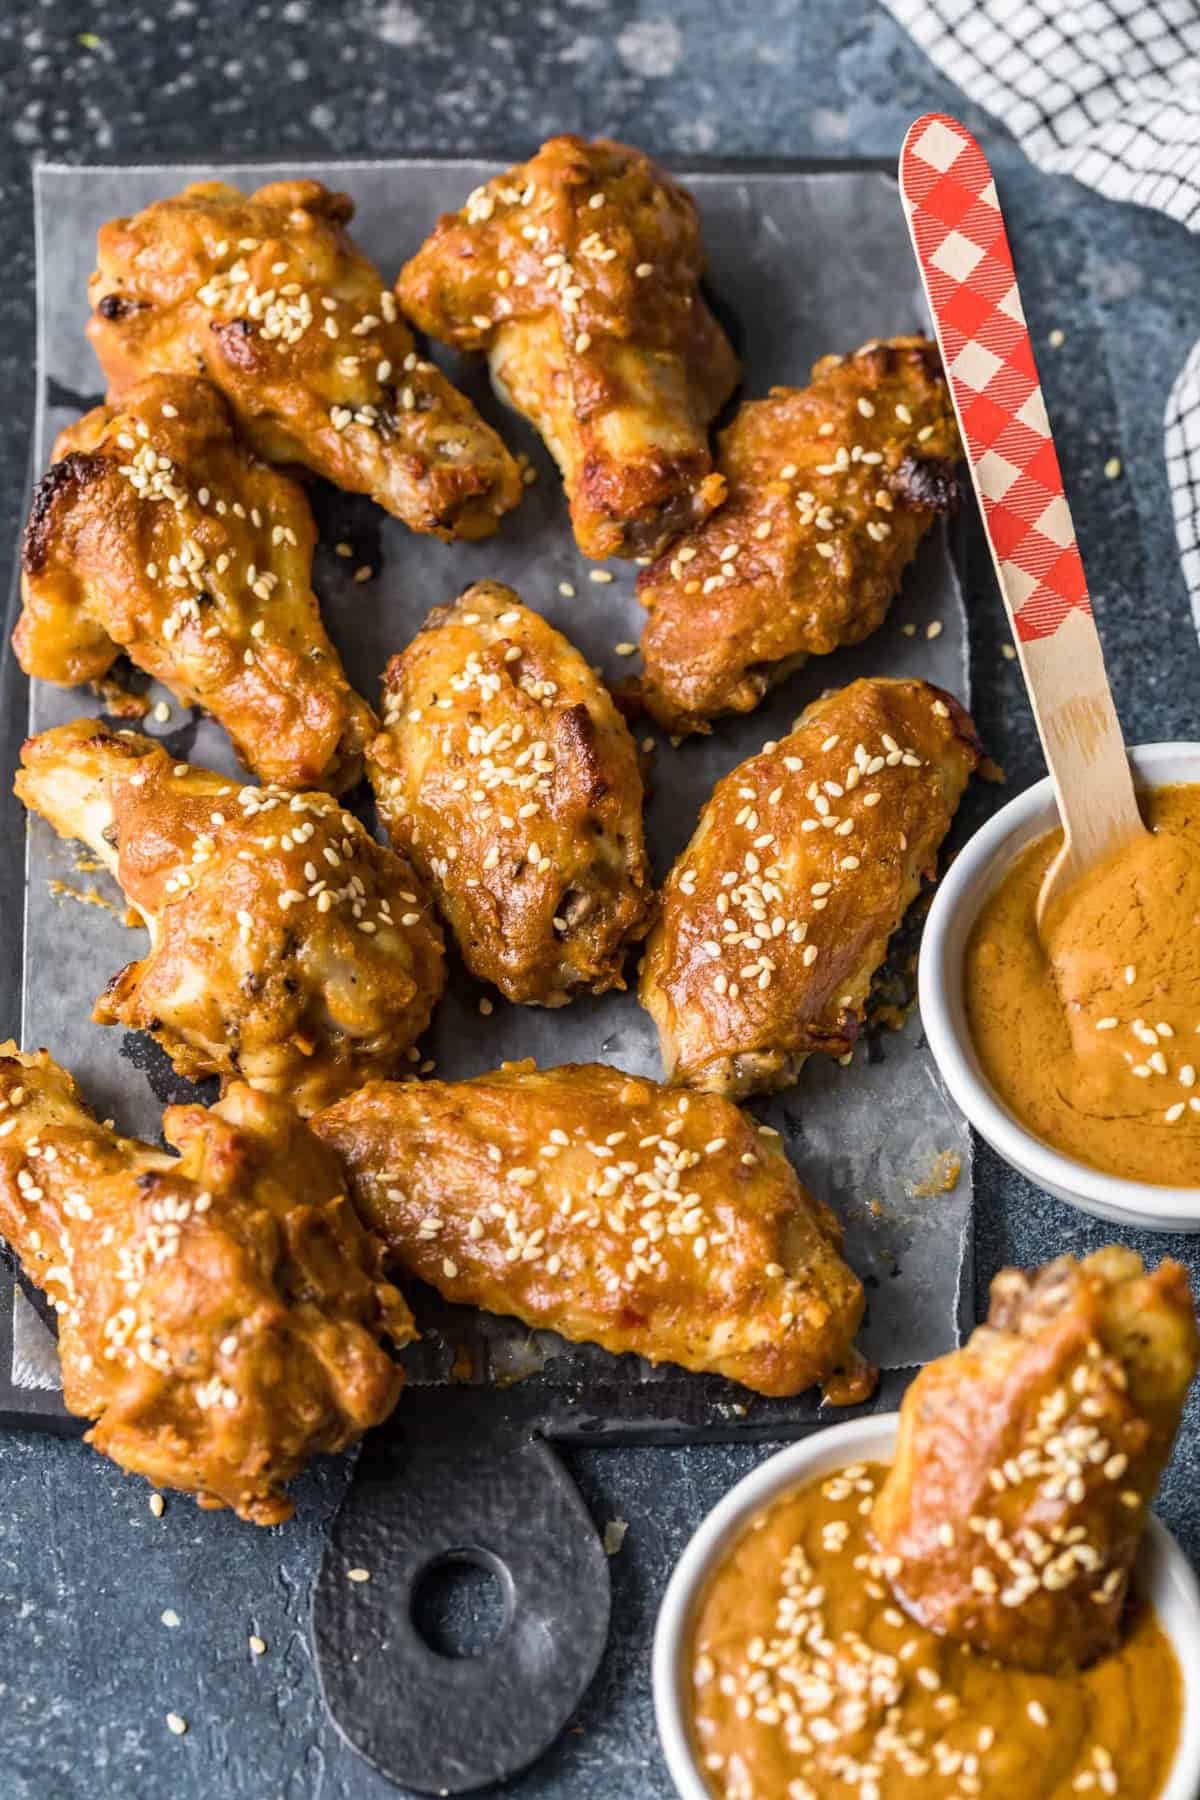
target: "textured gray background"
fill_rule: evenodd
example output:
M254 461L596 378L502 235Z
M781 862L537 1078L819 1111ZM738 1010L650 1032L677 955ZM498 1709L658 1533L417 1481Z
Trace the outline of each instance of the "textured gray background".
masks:
M176 0L176 5L10 5L0 17L0 202L6 270L0 289L0 367L10 426L0 439L0 559L13 542L24 500L26 424L32 413L32 244L27 160L39 148L58 158L520 149L561 127L621 133L657 152L765 155L895 153L910 118L932 106L956 111L980 135L996 166L1035 340L1064 329L1064 347L1040 352L1042 373L1124 722L1131 738L1195 737L1197 652L1177 565L1161 458L1161 415L1171 378L1200 327L1200 243L1155 216L1101 202L1070 182L1037 175L992 121L966 105L870 0L649 0L649 4L399 3L322 6L314 1ZM80 1447L30 1434L0 1437L0 1797L282 1796L382 1800L390 1791L345 1750L322 1719L306 1645L307 1599L323 1530L346 1476L333 1464L303 1483L299 1521L260 1544L228 1517L202 1518L179 1500L155 1523L140 1490ZM524 1800L657 1800L669 1793L654 1740L647 1657L655 1606L673 1559L705 1509L765 1452L762 1448L579 1453L571 1463L598 1521L624 1517L631 1528L614 1563L614 1632L608 1655L574 1728L537 1769L504 1790ZM1093 1246L1108 1235L1008 1174L982 1147L976 1161L981 1293L996 1266ZM983 566L976 581L975 713L1016 789L1042 771L1016 667L1002 660L1000 607ZM1195 1556L1200 1550L1196 1407L1162 1494L1161 1512ZM1157 1237L1139 1247L1181 1254L1200 1273L1200 1253ZM14 872L1 869L0 920L12 918ZM169 1708L192 1721L186 1738L169 1737L162 1722ZM271 1646L256 1665L245 1648L252 1630ZM1111 484L1101 470L1116 453L1127 471ZM165 1606L181 1615L176 1631L159 1624Z

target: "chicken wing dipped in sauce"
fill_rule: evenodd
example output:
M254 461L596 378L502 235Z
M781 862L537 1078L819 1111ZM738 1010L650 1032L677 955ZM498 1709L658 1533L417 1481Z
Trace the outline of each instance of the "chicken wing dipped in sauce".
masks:
M893 934L924 879L934 874L937 852L980 754L971 719L954 699L920 680L865 679L830 693L804 711L791 734L738 766L719 782L664 887L661 915L647 943L639 996L658 1026L664 1069L677 1084L738 1097L788 1086L813 1051L840 1057L854 1048L870 988Z
M111 220L98 233L98 267L91 278L88 334L116 402L149 373L205 374L231 402L241 435L268 461L301 465L346 490L366 494L418 532L469 539L490 535L521 496L521 472L497 435L433 364L420 357L391 292L347 232L354 202L310 179L268 183L249 196L221 181L197 183L131 217Z
M86 1108L71 1077L43 1051L21 1055L11 1042L0 1047L0 1231L58 1314L64 1396L70 1411L95 1421L86 1439L124 1469L265 1526L281 1522L294 1510L282 1487L318 1452L339 1452L392 1412L403 1374L381 1345L385 1334L398 1348L416 1336L408 1306L382 1275L381 1245L357 1220L338 1161L283 1102L235 1083L216 1107L174 1106L164 1115L164 1134L179 1156L121 1137Z
M310 577L316 530L303 490L291 478L257 460L235 439L229 407L214 387L197 377L153 376L131 388L120 405L96 408L58 438L51 467L36 488L21 559L23 610L13 638L18 659L27 674L65 685L102 678L121 652L166 685L184 705L201 705L224 726L247 768L267 782L344 791L362 776L362 752L377 726L371 708L350 688L337 653L324 630Z
M1133 1564L1160 1475L1168 1458L1200 1352L1200 1339L1186 1269L1169 1259L1147 1274L1136 1252L1112 1246L1079 1260L1065 1255L1033 1273L1004 1269L992 1283L989 1317L964 1347L925 1367L903 1401L897 1455L873 1508L872 1529L896 1596L920 1624L1009 1664L1042 1671L1081 1667L1117 1648Z
M826 356L815 365L810 388L773 388L767 398L745 403L721 437L719 467L728 482L729 497L720 509L667 551L638 578L639 595L650 614L642 639L644 669L637 692L656 722L675 735L709 730L712 717L754 710L769 687L813 656L859 642L878 629L899 591L903 574L935 519L956 505L960 440L936 345L920 337L875 341L850 356Z
M622 967L628 949L648 928L654 891L643 842L643 791L634 741L602 682L565 638L501 584L483 582L431 613L422 631L386 671L383 696L384 730L369 749L368 770L390 838L430 883L470 970L516 1002L557 1006L582 993L624 986Z
M651 554L705 517L723 497L725 482L712 468L706 428L737 383L737 359L699 290L704 258L697 211L691 196L644 154L620 143L561 135L546 142L532 159L475 190L458 214L447 214L401 274L396 287L402 308L421 328L465 351L487 351L495 388L538 429L563 474L577 544L589 558Z
M443 940L421 881L403 857L377 844L358 821L327 795L240 786L210 771L175 762L149 738L81 719L26 741L15 791L63 836L82 839L112 873L151 934L150 952L114 976L96 1006L95 1019L152 1034L181 1074L193 1080L215 1075L287 1097L305 1115L370 1077L395 1074L426 1025L444 984Z
M802 1189L774 1134L719 1097L681 1095L608 1066L574 1065L540 1071L528 1061L465 1082L371 1083L313 1120L313 1129L342 1156L362 1218L385 1240L394 1262L432 1284L450 1301L471 1304L586 1342L729 1377L767 1395L787 1395L831 1381L841 1400L867 1397L874 1378L850 1346L865 1304L860 1282L839 1256L840 1230L830 1210Z

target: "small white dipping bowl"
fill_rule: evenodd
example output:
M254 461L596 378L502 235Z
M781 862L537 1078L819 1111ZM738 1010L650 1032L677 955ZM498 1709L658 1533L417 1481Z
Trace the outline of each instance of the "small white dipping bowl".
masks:
M963 992L963 964L968 938L982 907L1027 845L1060 824L1051 783L1048 777L1005 805L966 845L949 868L936 893L925 924L919 958L919 1004L924 1031L946 1085L970 1123L1007 1162L1041 1188L1095 1216L1125 1225L1185 1232L1200 1232L1200 1189L1162 1186L1112 1176L1056 1151L1024 1127L1007 1108L983 1075L968 1029ZM1139 789L1200 782L1200 744L1164 743L1133 748L1129 754Z
M668 1768L681 1800L711 1800L711 1792L699 1765L688 1724L693 1691L690 1649L693 1623L710 1578L750 1522L774 1501L820 1477L857 1462L891 1462L894 1454L900 1414L888 1413L829 1427L773 1456L738 1483L712 1511L689 1542L671 1578L660 1608L653 1647L653 1689L658 1730ZM1180 1741L1172 1773L1157 1800L1196 1800L1200 1789L1200 1589L1187 1559L1163 1524L1151 1517L1139 1557L1137 1590L1151 1601L1175 1652L1184 1686Z

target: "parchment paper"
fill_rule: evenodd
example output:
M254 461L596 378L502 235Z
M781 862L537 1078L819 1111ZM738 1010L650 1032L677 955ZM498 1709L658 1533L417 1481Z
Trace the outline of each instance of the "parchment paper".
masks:
M959 1302L970 1245L970 1135L944 1093L915 1019L858 1050L849 1068L813 1058L795 1089L754 1110L779 1128L804 1181L832 1202L847 1227L847 1256L867 1282L872 1301L862 1347L887 1368L922 1363L959 1342ZM916 326L926 317L893 181L882 172L852 165L838 172L681 171L702 206L711 286L744 360L746 395L761 395L773 383L803 384L817 355ZM498 537L480 545L450 546L416 536L365 501L319 488L313 496L323 534L314 574L329 628L356 686L374 702L383 665L417 630L429 608L484 575L510 583L615 681L638 666L614 647L641 634L633 565L612 562L613 583L594 584L570 537L557 474L534 434L493 400L482 371L434 351L539 476ZM96 229L109 216L132 212L194 180L223 177L244 188L300 172L349 191L359 207L354 231L389 282L439 214L496 171L493 164L453 161L37 169L40 395L35 462L43 470L56 432L102 395L102 381L83 332ZM121 925L117 889L36 818L29 833L22 1035L26 1046L45 1045L78 1075L90 1100L125 1129L156 1139L162 1102L189 1092L146 1041L90 1024L91 1005L110 974L144 949L144 934ZM924 675L967 699L966 619L947 541L942 533L928 541L884 629L860 648L813 661L747 720L721 722L711 738L672 748L658 737L647 837L660 876L683 845L715 780L769 738L781 736L804 705L825 688L871 672ZM440 1077L468 1076L523 1055L547 1064L597 1058L649 1076L660 1074L653 1026L629 993L546 1012L496 1002L492 1017L480 1017L481 987L456 969L427 1041ZM431 1316L474 1352L476 1378L511 1376L545 1364L577 1384L604 1356L541 1333L435 1306ZM169 702L170 719L143 724L183 756L233 773L237 769L222 731ZM53 1344L32 1307L3 1293L13 1313L13 1379L28 1387L55 1383ZM93 695L31 684L30 731L99 709ZM414 1352L416 1379L445 1379L450 1355L440 1334ZM962 1171L950 1192L938 1177L956 1158ZM52 884L113 903L82 904ZM634 1379L654 1379L653 1370L625 1359ZM332 553L343 538L356 547L349 562ZM378 572L361 586L352 577L362 565Z

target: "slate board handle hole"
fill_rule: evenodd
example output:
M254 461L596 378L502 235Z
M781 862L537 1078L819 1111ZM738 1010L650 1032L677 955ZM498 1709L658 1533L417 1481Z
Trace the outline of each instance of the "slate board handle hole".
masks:
M427 1562L414 1579L411 1600L412 1623L419 1637L436 1655L451 1659L478 1657L494 1652L507 1635L515 1612L515 1586L509 1567L492 1552L478 1547L460 1547L441 1553Z

